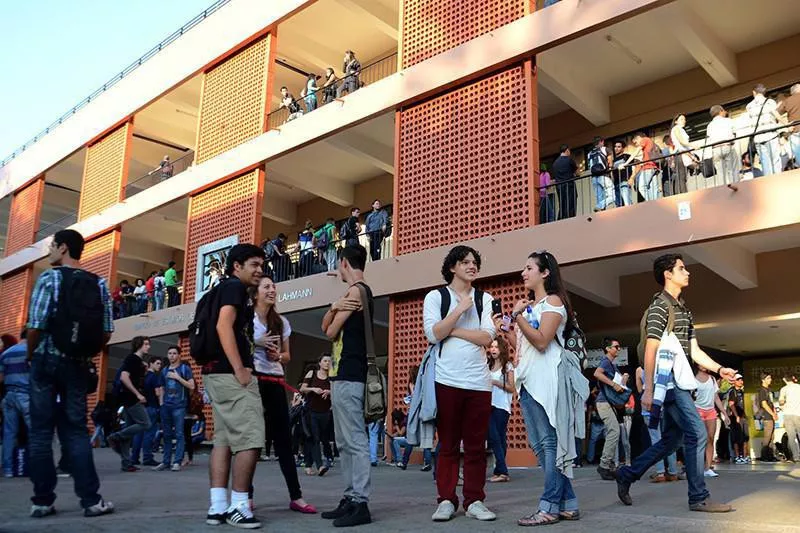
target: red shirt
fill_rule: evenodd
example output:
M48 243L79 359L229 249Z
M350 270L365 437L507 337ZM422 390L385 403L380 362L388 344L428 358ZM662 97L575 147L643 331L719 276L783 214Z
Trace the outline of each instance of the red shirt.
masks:
M152 278L147 279L145 283L146 290L149 296L153 296L154 295L155 285L155 277L150 277Z
M657 163L651 161L651 152L654 152L655 146L651 138L643 137L641 140L641 147L643 155L642 160L644 162L641 169L647 170L654 169L658 169Z

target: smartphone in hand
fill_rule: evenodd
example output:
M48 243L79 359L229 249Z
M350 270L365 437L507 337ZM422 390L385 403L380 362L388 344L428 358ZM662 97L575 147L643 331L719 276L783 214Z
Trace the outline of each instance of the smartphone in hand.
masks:
M500 314L502 314L502 303L501 299L496 299L492 300L492 315L494 316Z

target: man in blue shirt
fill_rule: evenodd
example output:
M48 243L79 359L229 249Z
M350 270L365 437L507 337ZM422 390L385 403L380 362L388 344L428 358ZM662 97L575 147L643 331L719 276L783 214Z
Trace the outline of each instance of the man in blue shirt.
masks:
M3 433L4 437L3 446L2 464L4 477L13 477L13 453L19 431L19 422L21 417L29 433L31 425L30 412L30 396L29 365L27 358L26 330L23 330L20 335L21 341L3 352L0 356L0 383L5 384L6 395L2 403L3 413Z
M369 237L370 243L370 255L372 260L376 261L381 259L381 246L386 232L389 219L387 212L381 208L381 202L377 199L372 204L373 210L367 216L365 222L365 230Z
M185 363L181 361L180 350L179 346L171 346L168 351L169 366L162 371L161 380L164 386L163 403L161 410L161 417L164 439L164 452L161 464L157 466L155 470L162 471L169 468L173 471L180 471L183 459L185 443L184 438L184 423L189 397L189 391L194 390L195 386L191 368ZM173 455L173 437L176 442Z
M56 347L51 330L65 269L78 270L85 242L80 233L69 229L56 232L50 244L48 261L52 268L42 273L36 282L30 301L27 329L28 358L31 362L31 390L30 394L31 428L29 445L30 457L30 476L34 486L34 493L31 517L41 518L55 513L54 501L57 478L53 457L53 431L58 425L60 439L69 455L69 462L76 493L80 498L85 517L93 517L111 513L114 509L112 502L103 500L99 493L99 481L94 465L86 422L86 398L88 390L89 370L86 363L94 354L87 354L85 359L80 360L67 357ZM103 307L103 342L107 343L113 331L113 310L106 281L98 277L98 288ZM55 402L58 395L62 402Z
M599 393L596 402L596 409L606 428L606 438L599 466L597 470L602 479L611 481L615 479L613 473L617 456L620 433L620 423L615 409L609 403L605 393L605 388L611 388L618 392L622 392L625 379L619 373L615 360L621 347L619 341L612 339L606 339L604 343L605 354L594 374L598 382Z

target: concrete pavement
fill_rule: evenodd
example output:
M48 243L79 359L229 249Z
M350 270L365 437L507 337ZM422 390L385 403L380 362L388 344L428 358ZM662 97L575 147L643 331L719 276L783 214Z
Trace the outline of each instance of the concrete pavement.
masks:
M593 467L576 470L575 489L580 501L583 517L580 521L558 523L547 531L602 532L704 531L725 532L800 532L800 467L789 465L763 465L745 466L719 465L720 478L707 480L714 499L732 503L737 511L723 516L688 512L685 481L656 485L641 481L632 488L633 507L625 507L617 501L615 483L601 481ZM109 449L96 450L95 459L101 480L101 494L116 505L116 514L92 519L84 518L72 489L72 479L59 478L57 515L43 519L28 518L32 484L26 479L0 479L0 532L70 532L83 531L146 532L233 531L229 526L206 526L204 520L208 504L207 455L195 455L195 465L178 473L143 471L131 474L120 473L118 458ZM449 523L433 524L429 517L435 509L435 487L430 473L420 472L418 466L405 471L389 466L373 468L371 509L374 523L358 528L359 532L461 531L486 532L521 530L515 523L518 518L534 511L542 488L543 474L539 469L512 470L512 481L504 484L487 484L487 506L498 514L497 522L481 523L466 518L462 511ZM333 530L331 524L314 515L302 515L288 510L288 495L278 465L273 462L259 463L256 475L256 514L264 523L263 532L316 532ZM324 478L308 477L299 471L305 499L322 511L336 506L343 488L339 470L335 467Z

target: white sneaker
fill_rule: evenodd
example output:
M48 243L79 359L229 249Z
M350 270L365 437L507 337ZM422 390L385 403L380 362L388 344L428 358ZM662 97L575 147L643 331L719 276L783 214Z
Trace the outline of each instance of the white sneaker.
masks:
M448 521L452 519L455 513L455 507L453 503L448 500L443 500L439 505L436 511L432 516L432 520L438 522L443 522Z
M496 514L492 512L480 501L476 501L471 504L468 508L466 512L466 516L472 518L482 521L492 521L496 519Z
M174 472L180 472L181 470L181 465L178 463L174 463L171 468L171 471Z
M714 471L715 470L709 469L704 472L704 477L715 478L715 477L719 477L719 474Z

